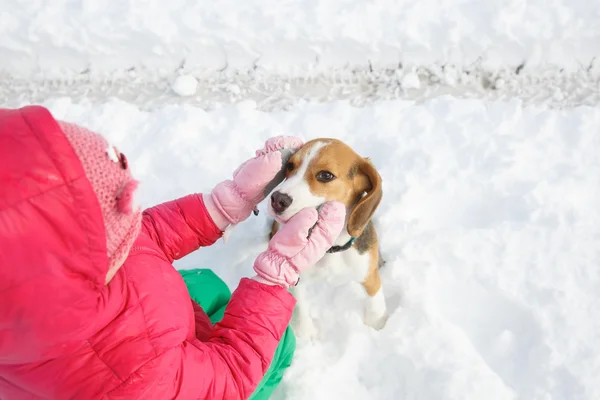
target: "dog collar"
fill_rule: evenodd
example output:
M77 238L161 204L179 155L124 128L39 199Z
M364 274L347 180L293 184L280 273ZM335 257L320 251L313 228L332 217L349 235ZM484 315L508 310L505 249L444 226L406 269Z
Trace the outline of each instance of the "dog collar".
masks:
M327 253L335 253L344 251L349 249L353 243L356 239L357 238L351 238L348 242L341 246L336 246L338 245L331 247L328 251L327 249Z

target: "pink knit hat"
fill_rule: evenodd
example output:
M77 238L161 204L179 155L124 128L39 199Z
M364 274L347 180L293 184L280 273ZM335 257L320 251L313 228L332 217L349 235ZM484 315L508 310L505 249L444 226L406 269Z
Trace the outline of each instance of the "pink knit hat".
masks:
M59 125L75 151L78 157L98 199L105 225L109 267L108 282L124 261L140 231L141 223L141 208L134 204L134 193L139 183L132 177L125 155L119 152L117 148L111 145L100 135L73 124L58 121Z

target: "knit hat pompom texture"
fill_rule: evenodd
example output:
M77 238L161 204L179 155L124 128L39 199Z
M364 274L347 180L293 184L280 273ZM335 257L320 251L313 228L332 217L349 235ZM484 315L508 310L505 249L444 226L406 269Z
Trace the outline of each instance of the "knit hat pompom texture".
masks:
M104 221L106 233L107 251L109 262L109 270L120 267L119 263L124 261L140 231L141 223L141 208L134 204L134 193L137 187L138 183L132 176L125 156L112 146L100 135L79 126L59 121L59 125L73 148L84 169L86 176L90 182L99 202Z

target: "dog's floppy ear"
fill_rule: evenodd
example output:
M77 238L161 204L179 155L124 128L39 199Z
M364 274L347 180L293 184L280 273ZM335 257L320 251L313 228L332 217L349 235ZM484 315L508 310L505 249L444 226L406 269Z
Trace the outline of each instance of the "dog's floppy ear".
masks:
M368 192L358 202L351 211L347 224L347 230L351 237L356 238L360 236L380 203L382 198L382 182L381 177L378 172L368 159L363 159L357 166L358 171L355 178L357 186L362 192Z

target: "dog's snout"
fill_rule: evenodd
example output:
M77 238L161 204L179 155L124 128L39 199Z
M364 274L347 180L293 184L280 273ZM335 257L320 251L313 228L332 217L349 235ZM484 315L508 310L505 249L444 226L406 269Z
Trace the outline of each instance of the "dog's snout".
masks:
M292 203L292 198L288 195L277 191L272 194L271 199L271 203L273 210L277 213L281 213L285 211Z

